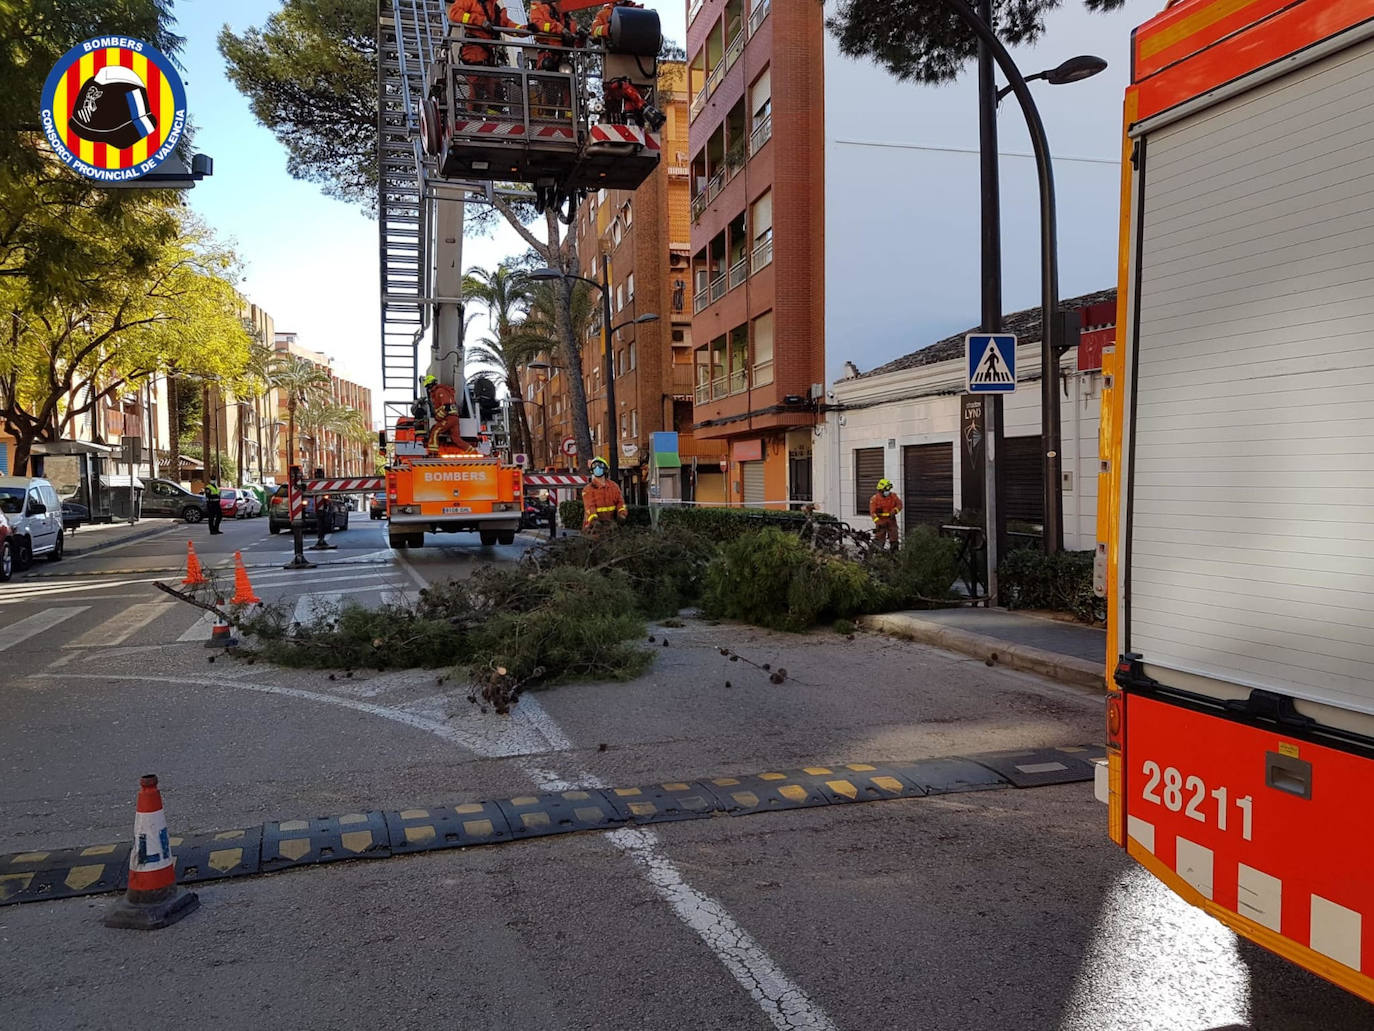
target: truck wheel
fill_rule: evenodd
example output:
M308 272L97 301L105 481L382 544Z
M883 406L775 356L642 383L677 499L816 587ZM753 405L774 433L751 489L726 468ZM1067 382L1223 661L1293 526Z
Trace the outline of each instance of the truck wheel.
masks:
M390 547L394 550L408 548L411 540L410 535L397 535L393 534L388 537Z
M482 530L479 533L480 542L484 546L495 546L498 542L498 531Z
M502 545L511 545L514 543L515 535L515 531L502 531L499 535L499 543Z

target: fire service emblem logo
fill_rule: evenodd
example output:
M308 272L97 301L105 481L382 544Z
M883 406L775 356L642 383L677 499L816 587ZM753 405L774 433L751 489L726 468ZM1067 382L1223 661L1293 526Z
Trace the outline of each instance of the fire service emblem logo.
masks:
M66 166L95 181L113 182L136 179L155 169L174 149L183 132L186 119L185 90L176 69L168 58L143 40L119 36L104 36L86 40L69 50L48 75L40 102L43 130L55 154Z

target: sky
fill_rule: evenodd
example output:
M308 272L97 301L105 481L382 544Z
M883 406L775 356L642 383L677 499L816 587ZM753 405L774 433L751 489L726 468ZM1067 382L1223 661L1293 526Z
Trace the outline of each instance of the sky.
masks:
M214 39L226 21L236 32L261 23L279 6L276 0L238 0L233 4L181 0L175 7L178 31L188 38L182 56L190 114L197 128L196 150L214 157L215 172L189 193L190 205L234 248L244 264L240 292L273 316L277 330L297 332L300 344L333 357L338 374L373 388L380 415L377 223L356 207L325 197L315 185L290 178L284 149L255 121L247 101L228 79ZM1070 0L1051 20L1052 41L1014 55L1026 73L1080 52L1099 53L1110 61L1109 71L1086 83L1057 88L1036 84L1053 148L1059 153L1060 204L1071 212L1060 227L1064 296L1110 285L1114 275L1116 168L1109 162L1119 154L1121 97L1126 79L1129 30L1163 6L1156 0L1128 0L1124 13L1091 16ZM888 138L911 145L932 158L920 166L921 182L898 182L884 187L937 197L952 191L959 199L960 217L950 224L935 223L930 232L958 235L961 253L977 254L976 194L967 191L976 171L977 128L973 80L967 75L949 87L892 86L913 96L905 124L873 124L874 111L855 110L845 133L856 139ZM831 379L846 356L866 369L977 321L977 268L961 262L932 262L924 272L920 310L902 335L867 331L856 348L833 349L828 364ZM1038 265L1019 258L1039 252L1032 164L1016 155L1030 150L1014 103L1003 102L1003 251L1008 256L1007 311L1038 302ZM488 267L527 249L511 229L505 227L489 239L466 239L462 264ZM662 15L665 37L685 41L685 4L649 1ZM883 189L855 201L855 226L883 224Z

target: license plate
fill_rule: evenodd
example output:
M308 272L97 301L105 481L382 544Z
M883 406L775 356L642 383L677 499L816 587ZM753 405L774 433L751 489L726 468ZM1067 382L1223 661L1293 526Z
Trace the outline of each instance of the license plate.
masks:
M471 513L472 509L470 507L458 506L447 506L443 508L443 514L462 514Z

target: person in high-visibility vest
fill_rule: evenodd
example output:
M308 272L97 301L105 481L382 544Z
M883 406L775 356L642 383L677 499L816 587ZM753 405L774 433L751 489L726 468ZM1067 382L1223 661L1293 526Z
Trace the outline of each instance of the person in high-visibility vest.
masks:
M875 542L895 550L899 547L899 534L896 516L902 511L903 506L900 498L895 495L892 482L886 478L878 480L876 493L871 497L869 505L870 513L873 519Z
M207 503L207 521L209 525L209 533L215 535L223 533L220 528L222 520L221 494L216 480L209 480L204 487L204 493Z
M466 41L459 50L460 61L466 65L494 67L499 63L495 46L476 41L490 40L494 42L498 35L496 28L516 28L499 0L454 0L448 11L449 20L462 27ZM497 104L502 100L500 84L494 77L475 75L469 77L469 97L465 98L466 104L460 106L460 111L468 115L497 114L505 113L505 108Z
M603 532L628 519L628 510L620 487L607 477L609 466L604 458L597 457L592 461L592 481L583 491L584 520L581 532L592 534Z
M603 39L609 36L612 13L615 7L622 7L642 8L643 4L628 0L612 0L613 2L605 4L595 17L590 33L593 38Z

